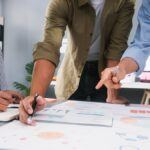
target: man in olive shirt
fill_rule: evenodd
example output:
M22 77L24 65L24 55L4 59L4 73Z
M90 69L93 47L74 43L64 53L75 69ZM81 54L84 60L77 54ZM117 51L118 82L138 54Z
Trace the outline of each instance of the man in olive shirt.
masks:
M39 93L43 97L51 81L54 74L55 69L59 62L60 51L59 51L66 28L67 26L69 33L69 40L68 49L65 54L62 64L57 75L57 83L55 91L56 93L57 99L63 100L64 99L77 99L81 100L86 99L89 95L92 100L100 101L106 98L106 91L105 89L98 91L95 90L95 86L99 79L99 75L105 67L111 67L116 65L121 57L124 51L127 47L127 41L128 37L132 24L132 18L134 11L134 4L133 0L102 0L98 1L92 0L91 1L85 0L52 0L48 7L46 15L45 31L44 34L43 41L38 43L35 48L33 55L35 63L34 66L33 78L31 88L31 96L27 97L21 102L20 111L20 120L25 123L27 123L27 116L33 112L31 106L35 93ZM108 89L108 94L107 99L117 99L117 92L111 89ZM39 105L38 109L45 104L44 98L38 101Z

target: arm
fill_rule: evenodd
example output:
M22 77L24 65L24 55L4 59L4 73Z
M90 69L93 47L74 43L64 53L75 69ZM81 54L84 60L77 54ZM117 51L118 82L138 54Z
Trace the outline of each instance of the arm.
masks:
M55 69L55 65L49 61L42 59L41 60L37 60L34 65L33 76L32 82L31 84L31 88L30 95L33 95L34 97L35 93L37 93L42 96L44 97L45 95L45 93L53 77Z
M18 104L20 101L21 100L23 99L23 96L17 92L8 90L2 90L4 91L0 91L0 111L6 111L8 105L12 103Z
M134 3L130 0L126 0L124 4L120 4L122 5L119 11L117 12L118 14L117 20L111 34L110 41L107 48L105 56L107 60L107 67L113 67L119 64L119 59L120 59L123 53L123 52L127 47L127 42L128 38L132 25L132 19L134 11ZM128 101L118 96L118 90L113 89L108 86L107 87L107 97L106 101L108 102L115 103L125 103Z
M137 71L137 74L140 74L143 70L144 69L147 58L150 54L150 8L150 4L149 0L144 0L141 7L140 8L138 15L138 25L134 39L134 40L125 52L122 58L123 59L127 58L131 58L138 66L138 69L134 70L133 71ZM131 72L131 71L133 70L129 71Z
M33 57L35 62L34 67L33 78L31 88L31 95L34 95L36 91L37 92L43 96L45 96L45 93L51 81L54 74L55 69L57 66L59 62L60 52L59 52L62 42L62 38L63 38L66 27L68 20L68 16L69 12L68 7L66 1L54 0L53 0L48 7L46 15L46 21L45 25L43 41L36 44L35 51L34 50Z
M46 15L46 19L44 33L44 37L42 42L37 43L35 50L33 54L34 60L34 66L33 77L31 87L31 93L30 91L31 96L27 97L22 101L21 102L19 112L20 110L20 121L27 124L31 124L32 126L32 122L28 123L30 122L27 121L28 115L33 113L33 110L31 106L34 98L33 95L35 95L35 93L37 93L41 95L37 99L37 105L36 110L40 110L44 107L46 103L45 99L41 97L41 96L45 96L45 93L52 79L55 69L59 62L59 58L60 54L59 50L61 46L62 41L68 20L69 9L68 6L67 1L59 0L54 0L49 4Z

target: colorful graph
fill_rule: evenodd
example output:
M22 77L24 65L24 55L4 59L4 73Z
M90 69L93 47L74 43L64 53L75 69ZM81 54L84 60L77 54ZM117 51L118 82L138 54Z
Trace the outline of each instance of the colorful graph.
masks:
M49 131L47 132L42 132L37 134L37 138L38 137L45 140L49 140L62 138L64 135L64 133L60 132Z
M124 117L120 118L120 121L121 123L133 126L145 128L150 128L150 119L149 118L139 117Z
M127 145L123 146L120 146L119 150L140 150L138 147Z
M145 142L149 141L149 137L145 135L135 133L123 132L116 132L116 136L117 135L121 138L125 140L125 141L136 142L147 141Z

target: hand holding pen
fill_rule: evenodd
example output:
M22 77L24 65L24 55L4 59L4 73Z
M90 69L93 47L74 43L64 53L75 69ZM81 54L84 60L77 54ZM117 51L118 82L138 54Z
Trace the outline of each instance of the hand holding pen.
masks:
M36 111L40 111L41 110L45 107L46 103L46 100L42 97L37 94L35 94L34 98L33 96L29 96L24 99L20 102L19 113L19 118L21 122L29 125L34 125L35 123L35 122L32 118Z
M32 105L33 113L31 114L29 114L29 116L27 120L28 125L29 124L33 124L34 122L32 118L34 117L36 110L37 103L37 99L39 95L36 93L34 97L34 99Z

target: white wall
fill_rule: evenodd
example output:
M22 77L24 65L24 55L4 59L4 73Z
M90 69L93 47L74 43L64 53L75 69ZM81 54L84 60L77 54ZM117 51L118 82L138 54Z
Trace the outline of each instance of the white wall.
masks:
M0 0L0 16L2 16L2 0Z
M42 32L44 20L45 11L47 4L49 0L4 0L3 3L3 12L5 19L5 43L4 52L5 68L6 78L8 83L8 87L12 89L13 88L12 83L15 81L17 81L25 83L25 74L24 65L32 60L32 54L33 46L36 42L40 40L42 36Z

